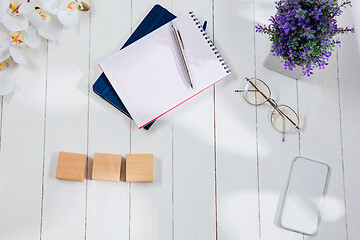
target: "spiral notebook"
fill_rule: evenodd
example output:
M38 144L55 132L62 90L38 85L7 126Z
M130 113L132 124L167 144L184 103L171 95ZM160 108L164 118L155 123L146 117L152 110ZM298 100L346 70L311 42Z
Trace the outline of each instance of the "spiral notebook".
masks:
M181 104L229 75L231 72L224 60L208 36L202 28L200 23L193 13L189 12L173 20L173 22L180 32L184 47L185 54L189 64L193 83L193 89L189 87L188 79L183 68L181 59L171 29L171 23L166 24L132 44L102 61L99 64L109 81L133 118L138 127L141 128L150 122L163 115Z
M125 43L121 48L122 49L135 42L163 25L176 18L177 17L160 5L156 4L145 17L138 26ZM132 118L128 111L114 89L111 84L106 77L104 73L102 73L93 85L93 91L97 94L102 98L107 101L123 113L123 114L132 119ZM155 121L153 121L142 128L148 131ZM204 22L204 28L207 26Z

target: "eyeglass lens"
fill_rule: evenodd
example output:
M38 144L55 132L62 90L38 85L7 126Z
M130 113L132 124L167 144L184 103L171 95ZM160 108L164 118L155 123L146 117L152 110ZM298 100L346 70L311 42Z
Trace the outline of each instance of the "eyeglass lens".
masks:
M266 102L270 97L271 93L269 87L262 81L256 78L249 78L244 85L243 90L243 95L246 101L251 104L254 105L260 105Z
M278 105L274 100L270 98L271 92L268 86L261 80L257 78L246 78L246 82L242 90L236 90L236 92L242 92L245 100L249 103L253 105L259 105L263 104L268 101L274 108L274 109L271 115L271 122L274 128L280 132L284 134L290 132L296 128L299 129L298 125L299 121L298 115L296 113L293 109L286 105ZM285 141L285 135L283 135L283 141Z
M273 111L271 115L271 122L275 129L283 133L287 133L295 129L296 127L299 123L299 119L297 115L293 109L285 105L278 105Z

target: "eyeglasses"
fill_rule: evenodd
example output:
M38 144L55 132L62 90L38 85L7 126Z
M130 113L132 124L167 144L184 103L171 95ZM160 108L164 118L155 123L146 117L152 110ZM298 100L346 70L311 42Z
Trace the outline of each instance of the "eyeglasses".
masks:
M284 143L285 139L285 133L289 133L295 129L299 129L298 125L299 123L299 118L295 111L287 105L278 105L275 100L271 98L271 92L269 87L261 80L257 78L245 78L246 82L244 85L242 90L235 90L235 92L242 92L245 100L250 104L256 106L264 104L265 102L269 102L274 109L271 114L271 122L274 128L280 132L283 134L282 140Z

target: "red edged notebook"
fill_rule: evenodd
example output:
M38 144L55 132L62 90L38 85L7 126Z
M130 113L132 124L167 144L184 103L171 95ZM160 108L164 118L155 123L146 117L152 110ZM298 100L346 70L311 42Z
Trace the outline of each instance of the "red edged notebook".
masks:
M230 74L231 72L225 62L196 17L191 11L171 21L179 31L183 42L185 55L189 64L191 74L194 88L192 89L189 85L171 28L171 23L166 24L125 48L117 52L100 62L100 66L117 94L123 102L126 108L139 128L141 128L213 85Z

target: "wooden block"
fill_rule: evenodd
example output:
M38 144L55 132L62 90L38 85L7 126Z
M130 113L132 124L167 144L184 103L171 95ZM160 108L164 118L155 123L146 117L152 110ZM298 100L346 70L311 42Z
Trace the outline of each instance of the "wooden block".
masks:
M59 156L58 161L56 176L57 179L61 179L79 181L83 181L84 177L85 169L86 165L87 155L86 154L82 154L66 152L59 152Z
M94 156L93 166L92 177L93 180L114 181L118 182L120 181L121 161L121 155L113 154L95 153Z
M153 181L153 154L127 154L126 157L126 181L129 182L149 182Z

